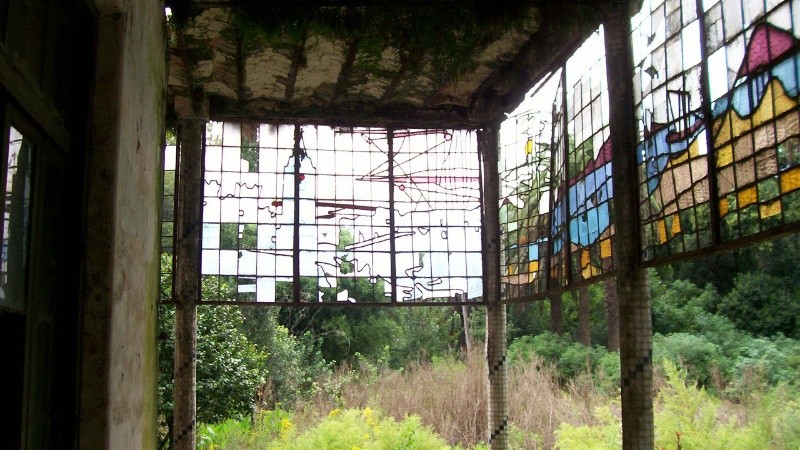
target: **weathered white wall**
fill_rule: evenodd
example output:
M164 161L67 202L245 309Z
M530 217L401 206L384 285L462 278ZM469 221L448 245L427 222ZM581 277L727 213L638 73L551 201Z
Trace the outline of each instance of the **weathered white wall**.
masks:
M161 152L164 136L164 106L166 92L165 33L163 6L161 0L105 0L95 2L99 11L96 74L90 121L91 145L87 166L85 275L83 288L81 398L79 447L84 448L144 449L156 447L157 381L156 318L159 260L158 256L161 167Z

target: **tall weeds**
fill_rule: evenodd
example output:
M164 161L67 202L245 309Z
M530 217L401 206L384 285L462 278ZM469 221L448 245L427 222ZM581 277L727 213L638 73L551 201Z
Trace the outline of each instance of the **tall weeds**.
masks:
M321 382L322 390L296 413L297 425L302 428L304 422L313 423L334 408L376 408L400 421L411 413L418 415L426 426L430 427L450 444L470 447L486 439L486 372L484 354L479 350L465 356L464 363L453 359L415 364L401 372L367 366L357 369L341 368L328 380ZM599 394L590 375L576 377L564 389L559 385L557 371L538 357L533 357L523 365L509 367L509 420L512 425L511 438L515 447L528 449L551 448L555 442L555 431L563 421L575 425L592 424L592 409L603 402L603 396Z

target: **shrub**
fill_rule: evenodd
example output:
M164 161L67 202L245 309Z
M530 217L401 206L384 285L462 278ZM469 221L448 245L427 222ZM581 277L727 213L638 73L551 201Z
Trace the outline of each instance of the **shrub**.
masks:
M687 372L678 369L676 365L668 361L664 361L663 365L667 380L666 386L659 392L658 399L662 406L655 416L656 448L682 448L689 449L700 448L712 450L779 448L770 445L773 440L773 425L764 421L751 419L765 413L781 415L787 411L783 406L760 404L753 404L751 411L747 412L751 420L722 405L720 401L701 388L696 387L687 383Z
M800 337L800 302L796 301L791 288L793 284L786 279L759 272L737 274L734 283L734 289L725 296L719 305L718 311L731 319L738 328L763 336L770 336L780 332L790 337L796 338Z
M711 342L705 336L682 333L675 333L667 336L656 334L653 339L653 361L667 360L684 367L693 379L697 379L702 385L707 386L711 384L713 371L717 368L725 366L722 352L719 346Z
M565 382L582 373L588 372L596 374L598 367L602 367L602 383L618 385L619 373L619 358L617 353L609 352L603 347L587 347L566 337L550 332L546 332L536 336L523 336L514 340L508 348L508 358L510 365L527 365L537 356L555 365L558 370L560 381Z
M556 443L555 448L567 450L574 449L599 450L614 450L622 447L621 421L612 411L611 405L596 407L595 414L596 425L574 425L567 423L561 423L556 432Z
M429 429L423 426L418 416L410 416L399 422L391 418L382 416L380 413L369 408L362 409L334 410L317 425L301 433L286 433L267 447L274 450L341 449L358 449L362 450L375 449L450 449L445 441L438 437Z

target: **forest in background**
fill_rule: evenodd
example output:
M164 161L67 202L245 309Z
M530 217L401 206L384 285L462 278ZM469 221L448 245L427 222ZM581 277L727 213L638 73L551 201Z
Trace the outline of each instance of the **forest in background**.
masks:
M356 308L279 308L200 306L198 319L197 407L199 448L482 448L485 437L484 317L482 307ZM654 336L656 439L658 448L754 448L797 449L800 445L800 285L800 236L793 235L734 251L649 270ZM508 306L508 322L511 443L516 448L620 448L618 336L613 333L616 304L612 279L546 301ZM169 306L159 307L159 397L163 448L170 446L173 312ZM351 291L378 292L366 279L348 279ZM168 271L162 277L162 290L171 284ZM203 289L225 289L204 280ZM166 256L161 264L172 264Z

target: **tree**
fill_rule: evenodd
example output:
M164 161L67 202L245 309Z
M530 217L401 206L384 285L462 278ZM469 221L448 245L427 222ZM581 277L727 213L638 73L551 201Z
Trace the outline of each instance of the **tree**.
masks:
M578 306L579 328L579 341L586 346L591 346L590 312L590 298L589 291L587 286L583 286L578 289Z
M551 319L550 326L552 332L558 335L563 335L563 324L562 299L560 295L555 295L550 298L550 307Z
M616 278L610 278L605 281L604 301L606 322L607 330L607 342L606 346L609 351L618 351L620 347L619 326L619 303L617 293Z
M264 382L267 371L265 366L266 354L258 349L241 331L244 318L238 308L230 306L198 306L197 371L197 422L214 423L229 418L241 418L252 411L257 390ZM158 327L159 331L159 415L168 430L172 423L173 395L174 324L174 308L163 304L159 309ZM171 284L171 275L163 269L171 266L171 257L162 254L162 291ZM211 280L205 279L201 289L211 289ZM170 439L169 431L164 439Z
M791 288L794 284L785 279L761 272L739 274L734 281L734 289L724 296L718 307L718 312L729 318L740 329L748 331L761 336L770 336L780 333L792 338L800 338L800 303L796 299L796 293L791 292Z

